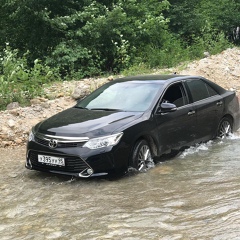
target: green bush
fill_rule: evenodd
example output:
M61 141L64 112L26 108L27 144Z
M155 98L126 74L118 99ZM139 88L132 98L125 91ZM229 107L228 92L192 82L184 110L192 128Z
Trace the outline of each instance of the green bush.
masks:
M29 67L27 63L27 58L28 52L23 55L22 57L18 56L18 50L12 50L8 45L2 52L0 60L0 109L5 109L8 103L16 101L22 104L26 104L31 99L36 96L40 96L42 94L42 90L41 86L46 83L59 79L59 75L57 69L51 69L46 65L42 64L40 60L36 59L33 64L33 67Z
M144 74L153 72L153 69L169 68L174 67L178 65L183 62L186 62L204 57L204 52L209 52L211 55L216 54L228 48L233 46L227 39L223 33L210 32L205 32L202 36L198 36L192 35L191 37L193 40L192 44L188 46L186 45L177 38L168 34L162 39L164 40L161 46L150 44L145 46L136 56L134 60L132 60L133 64L122 72L125 76L126 75Z
M204 33L201 37L199 35L198 37L194 36L192 37L194 41L192 45L190 46L189 47L189 60L190 60L203 57L204 52L208 52L212 55L219 53L224 50L230 47L233 47L233 45L226 37L223 32L218 33L213 31L214 32L208 32Z

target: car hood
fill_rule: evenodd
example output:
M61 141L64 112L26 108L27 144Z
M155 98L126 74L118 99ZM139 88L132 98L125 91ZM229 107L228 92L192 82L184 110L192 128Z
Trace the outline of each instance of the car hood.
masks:
M70 108L51 117L40 123L35 127L35 131L44 134L54 135L58 136L79 137L90 137L90 138L112 134L116 130L133 121L139 118L144 113L140 112L124 112L108 111L94 110L90 110L75 108Z

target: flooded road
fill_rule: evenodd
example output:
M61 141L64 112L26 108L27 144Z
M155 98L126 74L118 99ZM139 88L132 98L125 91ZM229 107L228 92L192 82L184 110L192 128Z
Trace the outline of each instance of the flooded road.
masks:
M117 180L97 179L73 179L66 177L31 171L24 168L25 158L25 148L5 149L0 149L0 230L0 240L12 239L16 240L21 239L25 240L66 239L76 240L81 239L123 239L127 240L150 239L176 240L201 239L222 239L231 240L240 239L240 137L236 135L230 139L222 141L212 141L184 151L181 155L158 164L146 173L125 176Z

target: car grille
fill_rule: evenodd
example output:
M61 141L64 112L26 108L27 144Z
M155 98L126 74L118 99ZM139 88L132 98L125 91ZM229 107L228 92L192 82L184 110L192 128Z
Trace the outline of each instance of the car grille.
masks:
M38 156L38 152L32 151L30 151L29 154L29 158L34 169L43 170L41 171L52 170L58 171L73 172L81 172L87 168L89 168L89 167L82 159L77 156L60 155L50 154L47 153L46 155L48 155L56 157L63 157L65 160L65 166L55 166L42 163L38 162ZM43 154L41 153L39 153L39 154Z
M80 147L84 145L83 144L86 142L58 142L57 147L60 148L76 147ZM49 146L49 140L43 139L36 136L34 137L36 138L34 138L36 142L40 144L45 146Z

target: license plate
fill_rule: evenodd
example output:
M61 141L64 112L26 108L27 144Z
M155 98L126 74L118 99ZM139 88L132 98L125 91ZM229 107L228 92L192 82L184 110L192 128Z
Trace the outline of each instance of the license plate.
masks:
M43 155L38 155L38 162L39 162L51 165L64 166L65 166L65 160L64 158L56 157L49 156Z

